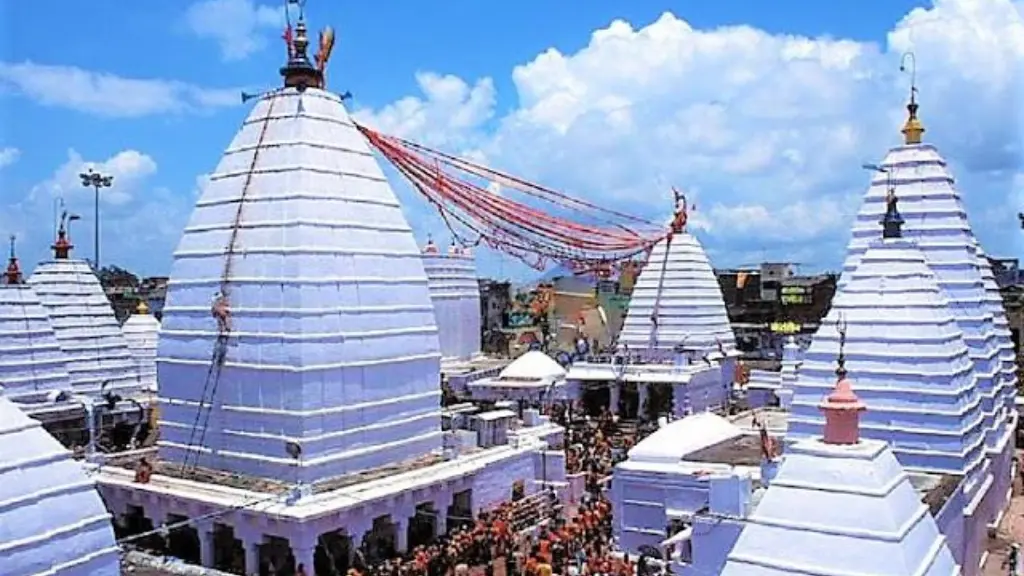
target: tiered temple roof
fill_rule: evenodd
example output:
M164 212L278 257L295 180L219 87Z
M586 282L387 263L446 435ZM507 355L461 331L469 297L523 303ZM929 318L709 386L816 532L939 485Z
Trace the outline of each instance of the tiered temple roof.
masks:
M900 200L900 209L906 221L904 236L916 241L949 301L951 310L964 335L982 396L988 447L995 447L1006 432L1009 413L1005 406L1010 395L1015 393L1015 376L1004 369L999 350L1009 345L1009 334L995 329L1005 321L994 318L1005 315L1001 307L988 302L982 271L991 266L980 253L958 191L945 161L934 146L920 143L921 128L917 118L917 105L912 102L910 120L904 130L908 142L904 145L891 149L879 166L856 219L840 286L845 283L871 242L877 237L877 222L885 211L885 198L890 187Z
M479 285L473 256L470 251L454 244L443 254L433 242L429 240L423 251L423 263L429 284L431 298L434 306L439 333L441 351L443 358L468 359L480 353L481 345L481 321Z
M8 575L120 575L119 558L112 523L93 481L87 477L80 464L71 458L71 454L43 429L40 423L30 418L4 396L0 387L0 516L0 553L3 559L2 573Z
M245 475L310 482L414 459L441 448L439 340L436 322L420 251L396 197L339 96L321 89L322 77L307 58L305 23L298 23L291 60L283 70L285 86L262 95L223 156L195 208L173 259L157 359L161 402L161 458Z
M820 405L828 422L822 438L803 440L787 448L784 461L753 513L746 520L740 536L729 554L721 576L767 576L799 574L810 576L843 576L866 575L891 576L956 576L961 573L947 544L936 523L886 442L859 439L857 419L866 406L853 392L853 386L840 369L840 380L831 394Z
M128 344L129 349L135 359L142 387L148 391L156 391L157 387L156 372L156 361L160 324L158 320L150 314L148 304L140 301L135 313L130 316L122 326L122 331Z
M107 390L121 394L138 391L140 387L136 365L102 286L87 262L68 258L72 247L62 224L54 247L55 258L38 266L28 280L49 315L57 340L67 360L73 392L91 395L98 393L102 385L107 384Z
M31 286L25 283L15 254L12 240L11 256L0 289L0 382L5 386L7 396L11 401L31 403L45 400L48 393L56 391L71 391L71 385L66 359L58 343L48 315Z
M618 342L639 353L646 351L658 355L669 355L677 345L683 344L689 349L707 352L717 350L720 343L727 351L735 348L735 339L728 316L720 286L705 252L698 239L686 231L685 224L685 203L676 217L682 216L682 222L674 234L654 246L636 282Z
M871 408L860 428L864 437L891 443L896 456L903 465L911 469L971 475L981 472L984 459L984 433L980 394L977 389L968 350L945 297L915 242L896 236L874 240L836 294L830 310L805 355L796 380L788 433L788 439L805 439L821 436L825 420L818 411L818 401L833 387L832 362L845 341L845 353L850 370L858 375L858 393Z

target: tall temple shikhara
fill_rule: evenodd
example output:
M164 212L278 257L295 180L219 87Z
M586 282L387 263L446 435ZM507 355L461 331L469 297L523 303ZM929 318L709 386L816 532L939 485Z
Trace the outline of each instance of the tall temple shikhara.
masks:
M338 96L323 89L323 66L309 61L305 22L298 21L287 65L281 69L284 86L263 94L224 154L196 207L175 254L158 352L158 374L161 390L161 458L247 475L314 481L421 457L441 448L438 332L420 251L392 189Z
M1012 404L1016 386L1012 363L1004 362L1011 345L1004 311L996 296L990 265L978 246L948 166L935 147L921 142L925 129L919 118L916 90L912 90L902 145L891 149L880 165L857 216L840 285L829 314L807 352L796 381L787 439L793 441L818 436L824 423L814 407L828 387L827 358L834 355L837 339L833 323L842 315L850 326L849 364L858 377L857 392L871 408L861 430L865 437L889 442L897 459L908 470L962 479L938 521L964 574L977 574L989 529L1008 504L1012 474L1013 434L1017 416ZM887 231L878 239L879 221Z

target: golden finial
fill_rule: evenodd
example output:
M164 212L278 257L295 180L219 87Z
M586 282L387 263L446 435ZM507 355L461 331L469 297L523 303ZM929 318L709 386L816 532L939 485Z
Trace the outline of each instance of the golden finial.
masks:
M149 313L149 307L144 300L140 300L138 304L136 309L136 313L141 315L145 315Z
M921 144L922 140L922 136L925 130L917 115L919 106L916 101L917 88L916 85L916 59L913 52L908 51L903 54L901 59L900 72L909 73L911 78L910 93L910 99L907 105L908 117L901 131L904 136L904 141L906 145L914 145ZM909 59L909 67L906 65Z

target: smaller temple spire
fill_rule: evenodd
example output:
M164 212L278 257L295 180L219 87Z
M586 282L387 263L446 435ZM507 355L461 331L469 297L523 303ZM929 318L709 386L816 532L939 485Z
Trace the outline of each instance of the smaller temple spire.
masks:
M439 254L439 249L433 240L432 235L428 234L428 239L423 249L423 254Z
M834 445L850 445L859 443L859 414L867 408L854 393L850 382L847 378L847 373L845 365L845 349L847 325L841 316L837 323L837 330L839 334L839 352L837 358L837 383L832 392L823 400L819 406L825 416L824 443Z
M136 313L140 315L145 315L149 314L150 308L144 300L140 300L136 308Z
M901 131L904 136L904 143L907 145L917 145L922 143L922 136L925 130L917 115L919 107L916 101L917 88L916 85L916 59L913 52L907 52L903 54L900 67L901 72L909 73L911 77L910 95L910 99L907 105L908 117ZM906 65L909 59L909 67Z
M16 254L16 236L12 234L9 238L10 240L10 252L8 265L4 275L6 284L13 285L20 284L24 281L22 275Z
M71 214L64 210L61 215L56 241L51 247L54 251L54 255L55 259L68 259L71 250L73 246L68 239L68 234L67 230L70 222L80 219L79 215Z
M904 220L898 210L898 201L894 188L890 185L886 197L886 212L881 221L883 228L883 238L889 239L898 238L902 238L902 227Z

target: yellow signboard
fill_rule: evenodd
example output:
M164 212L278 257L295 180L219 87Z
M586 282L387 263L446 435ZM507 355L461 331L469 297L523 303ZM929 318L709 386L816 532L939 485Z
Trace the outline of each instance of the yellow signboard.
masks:
M802 331L802 325L798 323L790 321L784 321L771 323L769 327L771 332L781 334L795 334Z

